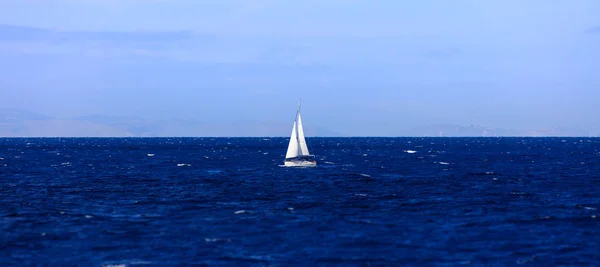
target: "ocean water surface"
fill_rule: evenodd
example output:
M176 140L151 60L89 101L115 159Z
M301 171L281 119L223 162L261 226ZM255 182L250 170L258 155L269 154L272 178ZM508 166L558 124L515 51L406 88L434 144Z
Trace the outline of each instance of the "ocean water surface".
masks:
M514 265L600 265L600 138L308 138L309 150L317 156L318 166L314 168L282 168L288 138L2 138L0 142L0 263L5 266L104 266L162 266L179 265L234 266L345 266Z

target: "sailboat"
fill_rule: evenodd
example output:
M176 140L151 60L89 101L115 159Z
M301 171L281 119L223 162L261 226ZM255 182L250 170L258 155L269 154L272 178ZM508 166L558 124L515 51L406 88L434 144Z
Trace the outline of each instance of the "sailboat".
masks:
M301 102L299 100L298 108L295 119L291 134L289 143L284 162L284 166L293 167L309 167L316 166L316 161L314 155L310 155L306 142L303 129L300 111Z

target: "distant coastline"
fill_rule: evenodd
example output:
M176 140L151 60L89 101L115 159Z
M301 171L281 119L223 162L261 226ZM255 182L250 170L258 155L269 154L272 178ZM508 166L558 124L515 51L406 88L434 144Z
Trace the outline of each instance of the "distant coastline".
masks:
M288 137L288 132L289 125L285 122L253 121L247 121L236 123L210 123L186 120L152 120L130 117L120 117L99 115L85 116L70 118L56 118L28 111L15 109L0 109L0 137L26 138L45 137L196 137L259 137L267 138ZM557 126L535 129L522 130L494 128L478 125L434 124L407 129L383 135L360 135L344 134L327 128L306 126L307 137L450 137L600 137L600 133L581 129Z

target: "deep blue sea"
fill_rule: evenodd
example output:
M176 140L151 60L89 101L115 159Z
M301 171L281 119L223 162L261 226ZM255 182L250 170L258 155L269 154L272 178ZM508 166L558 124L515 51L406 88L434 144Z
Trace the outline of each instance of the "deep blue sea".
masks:
M0 144L0 266L169 266L178 265L223 266L392 266L479 265L600 266L600 138L308 138L309 150L317 156L318 166L314 168L282 168L288 138L2 138Z

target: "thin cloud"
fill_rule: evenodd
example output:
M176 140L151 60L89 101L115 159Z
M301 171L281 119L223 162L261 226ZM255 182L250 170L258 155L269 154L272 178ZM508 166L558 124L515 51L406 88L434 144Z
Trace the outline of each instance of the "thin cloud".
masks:
M64 31L60 30L25 26L11 25L0 25L0 41L55 41L60 42L71 41L75 42L86 41L99 41L120 42L124 41L143 42L170 42L188 40L198 37L194 33L187 31L151 31L129 32L97 31Z
M216 40L215 36L198 34L188 31L75 31L15 25L0 24L0 53L36 55L82 55L96 57L148 56L173 58L172 52L200 47L214 46Z
M455 47L454 47L449 48L433 49L425 51L423 54L426 58L435 59L443 59L453 57L460 55L463 51L459 48Z
M595 26L588 28L585 32L585 33L590 34L600 34L600 25L596 26Z

